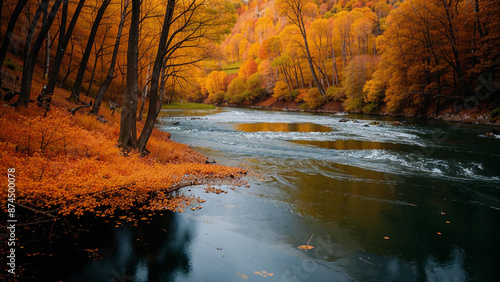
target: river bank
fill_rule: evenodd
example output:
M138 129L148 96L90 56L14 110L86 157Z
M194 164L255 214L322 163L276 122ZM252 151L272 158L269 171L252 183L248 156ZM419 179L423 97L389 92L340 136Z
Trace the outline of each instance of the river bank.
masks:
M369 115L403 117L422 118L472 124L494 126L500 126L500 118L491 118L492 105L486 106L456 107L453 105L449 105L441 110L436 114L434 109L430 109L428 114L423 116L415 110L405 112L391 113L385 110L385 107L370 113ZM250 103L246 103L239 105L228 104L223 106L235 107L252 108L268 110L299 112L324 113L344 114L348 113L344 109L342 102L338 101L331 101L324 104L317 109L311 110L307 109L303 109L299 106L302 104L295 101L290 101L280 100L273 97L268 97L264 99ZM459 107L460 111L455 110Z
M206 157L185 145L170 140L170 134L155 129L148 143L147 147L150 153L144 157L134 150L122 150L117 144L120 127L120 114L116 114L105 103L101 108L98 116L89 114L88 107L69 113L78 106L65 99L71 95L69 90L56 88L52 102L51 110L46 112L33 102L26 108L14 108L9 106L16 98L2 102L0 109L0 146L2 150L0 154L1 163L0 168L4 171L11 169L16 171L16 205L29 207L36 212L30 223L36 223L39 219L36 214L49 215L54 218L70 215L80 216L88 213L105 217L119 210L126 210L132 207L154 210L168 209L182 211L187 207L186 201L170 197L169 192L192 182L214 179L237 178L247 172L238 168L232 168L208 162ZM9 70L3 70L5 86L11 89L18 89L18 81L14 78L16 73ZM34 77L31 101L35 101L45 82L40 77ZM81 96L81 103L92 103L91 97ZM137 121L137 130L139 133L145 123ZM2 197L2 204L7 200Z

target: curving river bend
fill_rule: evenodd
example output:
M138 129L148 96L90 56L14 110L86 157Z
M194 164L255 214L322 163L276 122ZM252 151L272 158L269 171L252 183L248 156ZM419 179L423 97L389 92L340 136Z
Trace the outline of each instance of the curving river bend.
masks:
M172 110L163 112L158 127L171 133L173 140L187 144L221 164L236 166L241 165L258 174L260 179L250 180L250 188L240 187L221 195L205 194L202 187L184 189L182 193L203 197L207 201L201 210L156 215L151 223L137 226L102 226L86 234L87 241L97 240L110 232L114 239L82 244L108 250L110 255L90 263L82 262L62 279L68 281L354 281L500 281L500 247L500 140L481 137L489 128L441 122L384 117L277 112L248 109L218 108L213 110ZM308 244L315 249L301 250L298 246ZM399 125L393 125L393 121L404 121Z

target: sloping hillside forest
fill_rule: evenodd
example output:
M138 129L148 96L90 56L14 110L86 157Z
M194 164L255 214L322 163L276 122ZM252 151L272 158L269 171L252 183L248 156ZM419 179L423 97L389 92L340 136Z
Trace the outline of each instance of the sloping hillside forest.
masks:
M456 114L461 111L481 108L491 111L498 107L499 24L497 19L500 3L493 1L298 1L253 1L238 8L238 20L231 32L221 44L219 63L208 76L199 78L202 96L195 99L201 99L208 95L208 101L214 103L245 104L270 95L278 100L295 101L304 110L326 109L325 104L335 102L341 105L340 109L350 112L377 113L396 113L408 115L434 116L451 107ZM496 119L497 110L491 113L491 118Z

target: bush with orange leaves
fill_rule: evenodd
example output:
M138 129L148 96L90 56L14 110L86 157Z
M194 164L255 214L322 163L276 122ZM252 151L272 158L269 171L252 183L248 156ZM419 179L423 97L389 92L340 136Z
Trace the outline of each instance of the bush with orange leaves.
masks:
M175 143L169 140L169 134L157 131L152 136L148 148L152 153L144 158L135 153L124 156L116 144L119 129L116 120L105 123L98 122L95 117L80 113L75 117L55 107L45 115L35 105L25 109L0 108L0 170L6 173L8 168L16 168L16 200L19 204L47 212L80 216L87 212L102 216L133 207L158 209L158 202L164 203L166 209L178 209L183 202L168 196L167 188L184 179L224 178L230 175L237 176L244 174L244 170L205 163L206 158L184 145ZM2 197L3 207L7 198Z

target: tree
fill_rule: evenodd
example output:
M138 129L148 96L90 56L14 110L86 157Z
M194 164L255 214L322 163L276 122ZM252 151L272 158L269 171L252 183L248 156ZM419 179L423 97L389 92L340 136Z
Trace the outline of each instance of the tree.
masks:
M0 70L3 65L5 58L9 48L12 35L19 16L21 13L24 7L28 1L26 0L19 0L16 5L16 6L13 11L9 20L6 31L3 37L2 43L0 49ZM0 76L0 88L2 84L2 76ZM2 4L1 2L2 6L3 8L3 2Z
M16 103L17 106L28 106L30 97L33 74L37 57L44 41L57 13L62 0L56 0L51 9L46 21L44 22L40 31L32 48L30 48L32 37L38 21L43 10L48 10L49 0L43 0L41 1L31 23L26 40L25 49L23 59L23 73L19 97Z
M290 100L291 98L291 94L289 90L288 86L284 81L280 80L278 81L277 81L273 90L273 97L280 100Z
M195 0L185 1L168 0L156 56L151 77L151 84L149 104L147 117L142 131L138 141L138 149L144 154L148 153L146 146L154 127L158 113L158 97L160 77L162 66L166 60L167 66L181 66L193 64L202 61L205 50L205 39L220 39L221 34L220 31L230 21L225 17L227 5L223 2L219 1L199 1ZM191 48L197 49L202 52L200 58L194 58L177 64L175 59L177 55L183 56L177 52Z
M128 7L130 2L129 0L125 0L121 8L122 13L121 14L120 20L116 37L114 47L110 64L106 77L102 83L96 95L96 96L91 113L97 115L106 92L110 85L114 77L115 67L117 60L121 39L123 27L125 22L126 17L128 13Z
M126 92L123 100L118 145L124 148L137 148L137 143L136 118L137 110L138 71L138 49L139 29L139 25L141 5L141 0L132 0L131 21L129 31L127 58L127 69Z
M265 16L258 19L255 25L255 32L259 41L261 45L264 40L264 39L268 38L270 34L271 34L274 27L272 19L266 16Z
M57 47L56 55L53 62L50 67L49 75L49 79L42 92L37 98L39 105L47 111L49 110L52 98L57 82L59 75L60 68L69 42L71 40L73 31L75 27L81 11L84 5L85 0L80 0L74 12L70 24L66 30L66 24L68 12L68 0L64 0L59 31L59 39ZM68 67L68 75L71 68L71 57L70 61L70 65Z
M308 41L306 29L306 18L311 16L314 13L316 5L311 3L307 0L278 0L277 5L279 8L280 14L287 16L290 21L299 28L301 34L303 39L303 45L313 80L319 90L321 95L324 96L325 95L325 91L323 86L320 82L313 64L313 60L311 54Z
M346 95L346 99L344 102L344 106L346 110L351 111L357 111L361 110L366 94L364 90L365 83L370 80L375 69L377 61L377 58L372 56L366 55L361 55L355 57L348 65L346 68L345 75L344 91Z
M78 101L80 96L81 88L84 76L90 56L95 39L100 23L109 4L112 0L104 0L101 5L98 11L95 19L92 26L90 34L88 38L86 47L82 58L73 88L73 90L69 98L70 100L74 101Z
M280 56L282 52L281 49L281 40L279 37L273 36L264 41L260 47L259 51L259 55L258 55L261 60L270 59L271 62L275 57Z
M310 26L311 40L313 43L317 56L316 55L317 60L313 61L319 71L320 76L323 87L330 87L330 83L326 66L326 62L329 56L328 41L330 34L329 35L328 23L328 19L318 19L313 21Z
M209 94L213 94L219 91L225 91L224 79L225 79L227 75L224 71L212 71L207 77L205 83L205 87L207 91Z
M246 80L249 76L256 72L257 72L258 65L256 64L254 60L250 59L248 59L243 62L238 73L240 78L242 78Z
M238 77L234 78L228 86L227 93L229 97L228 96L228 101L231 103L238 104L242 102L243 100L241 96L241 95L245 89L245 82L242 78Z
M344 11L338 15L333 24L336 28L337 33L340 39L341 45L341 56L342 54L343 67L346 67L347 63L347 57L352 55L352 45L351 26L354 21L353 16L349 13Z

